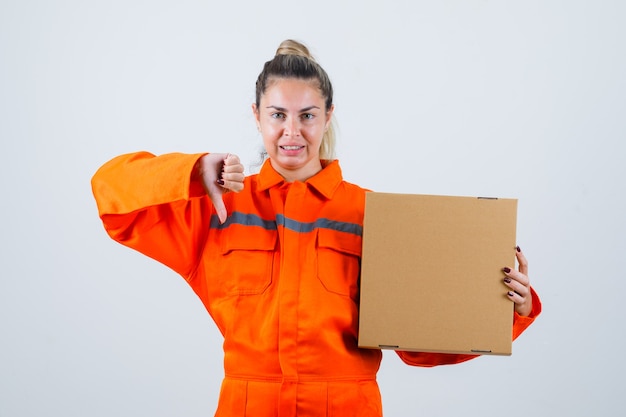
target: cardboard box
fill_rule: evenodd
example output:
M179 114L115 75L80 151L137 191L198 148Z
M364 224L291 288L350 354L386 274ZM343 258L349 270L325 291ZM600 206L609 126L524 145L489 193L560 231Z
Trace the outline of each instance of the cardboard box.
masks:
M365 348L385 348L408 351L510 355L512 344L513 303L507 298L502 267L515 267L517 200L487 198L378 193L367 193L364 217L359 334L359 346Z

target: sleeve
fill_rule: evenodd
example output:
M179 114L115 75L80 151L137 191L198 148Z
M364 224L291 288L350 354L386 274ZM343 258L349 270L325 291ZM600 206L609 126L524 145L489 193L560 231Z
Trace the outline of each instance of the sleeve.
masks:
M108 234L116 241L140 252L166 265L185 277L190 275L198 264L208 230L213 207L205 193L200 181L193 178L195 164L203 154L167 154L159 156L144 152L118 156L100 167L91 180L92 191L97 204L99 215Z
M427 367L432 367L440 365L456 364L476 358L481 355L455 354L434 353L422 352L395 351L401 360L407 364L412 366ZM532 324L537 316L541 313L542 307L541 302L535 290L531 287L531 293L533 301L533 308L529 316L522 316L514 312L513 320L512 339L514 340Z

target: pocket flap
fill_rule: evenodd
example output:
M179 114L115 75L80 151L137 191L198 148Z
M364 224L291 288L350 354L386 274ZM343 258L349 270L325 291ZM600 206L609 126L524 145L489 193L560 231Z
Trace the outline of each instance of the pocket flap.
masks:
M276 230L269 230L258 227L233 225L224 231L224 235L221 239L221 252L225 254L235 250L248 250L271 251L275 250L278 236Z
M318 229L317 243L318 247L331 249L356 256L360 258L362 250L362 240L361 236L350 233L340 232L329 229Z

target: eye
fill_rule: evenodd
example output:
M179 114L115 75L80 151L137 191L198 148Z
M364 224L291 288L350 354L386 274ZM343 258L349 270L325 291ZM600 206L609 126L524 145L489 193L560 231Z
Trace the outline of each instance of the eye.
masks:
M315 116L313 114L309 113L306 113L301 115L302 119L308 120L312 120Z
M275 119L283 119L285 118L285 114L281 112L276 112L271 114L271 117Z

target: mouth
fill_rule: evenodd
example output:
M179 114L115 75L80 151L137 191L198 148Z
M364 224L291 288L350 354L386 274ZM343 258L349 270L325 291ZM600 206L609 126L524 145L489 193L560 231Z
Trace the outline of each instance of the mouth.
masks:
M304 148L304 146L292 145L285 145L281 146L278 146L282 149L286 151L296 151Z

